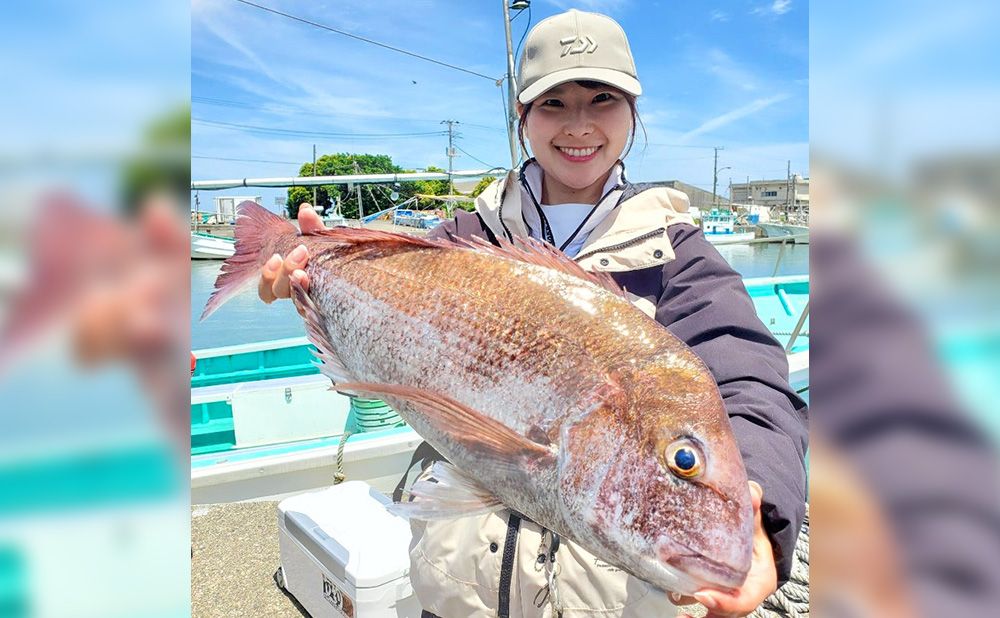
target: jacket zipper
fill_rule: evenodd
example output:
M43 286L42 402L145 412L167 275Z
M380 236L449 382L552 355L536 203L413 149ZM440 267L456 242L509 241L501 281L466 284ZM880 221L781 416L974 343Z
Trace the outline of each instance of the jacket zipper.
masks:
M662 227L637 237L614 245L591 251L576 257L574 261L578 261L599 253L615 252L661 234L666 230Z

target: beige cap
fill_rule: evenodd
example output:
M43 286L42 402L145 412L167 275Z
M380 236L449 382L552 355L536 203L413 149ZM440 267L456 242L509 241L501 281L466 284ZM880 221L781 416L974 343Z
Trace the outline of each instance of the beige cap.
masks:
M541 21L528 32L519 66L517 81L519 102L526 104L553 87L571 81L586 80L606 83L634 96L640 95L642 91L626 36L619 24L605 15L575 10L570 10Z

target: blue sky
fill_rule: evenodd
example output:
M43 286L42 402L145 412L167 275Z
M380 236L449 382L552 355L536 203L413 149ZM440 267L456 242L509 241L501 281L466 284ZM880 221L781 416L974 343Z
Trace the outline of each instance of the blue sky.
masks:
M314 142L319 153L350 151L388 154L403 167L447 166L442 120L458 120L460 157L455 160L456 170L510 164L500 90L493 80L441 66L278 16L233 0L193 0L191 21L192 179L292 176L311 155ZM712 146L721 146L719 187L724 194L730 179L784 178L788 159L794 172L808 175L808 5L800 0L651 2L635 0L533 0L531 24L568 8L595 10L616 18L628 34L644 91L638 107L649 141L640 137L626 162L631 180L677 179L712 190ZM294 2L289 0L253 0L283 12L496 78L505 75L505 45L500 1L447 2L442 0ZM251 130L204 122L325 133L319 136ZM515 45L528 25L527 10L512 21ZM283 191L256 189L242 192L262 195L268 207ZM358 134L409 134L389 137L352 137ZM206 192L201 204L211 204Z

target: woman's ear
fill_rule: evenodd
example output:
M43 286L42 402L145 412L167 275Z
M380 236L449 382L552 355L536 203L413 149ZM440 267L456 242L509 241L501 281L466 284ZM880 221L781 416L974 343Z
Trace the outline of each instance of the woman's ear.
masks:
M518 117L522 115L524 107L524 104L520 103L521 102L516 102L515 107L515 111Z

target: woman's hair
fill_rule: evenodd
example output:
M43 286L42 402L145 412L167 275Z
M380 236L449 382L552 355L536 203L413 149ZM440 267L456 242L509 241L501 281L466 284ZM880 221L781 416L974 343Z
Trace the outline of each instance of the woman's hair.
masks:
M625 150L620 156L622 160L628 155L634 142L636 133L636 127L641 125L646 140L646 132L637 111L636 97L624 92L617 88L597 81L580 80L575 82L579 86L592 90L601 89L609 89L614 91L628 102L632 117L632 129ZM528 114L533 107L534 101L523 105L518 121L518 139L524 152L528 151L524 138L524 133Z

